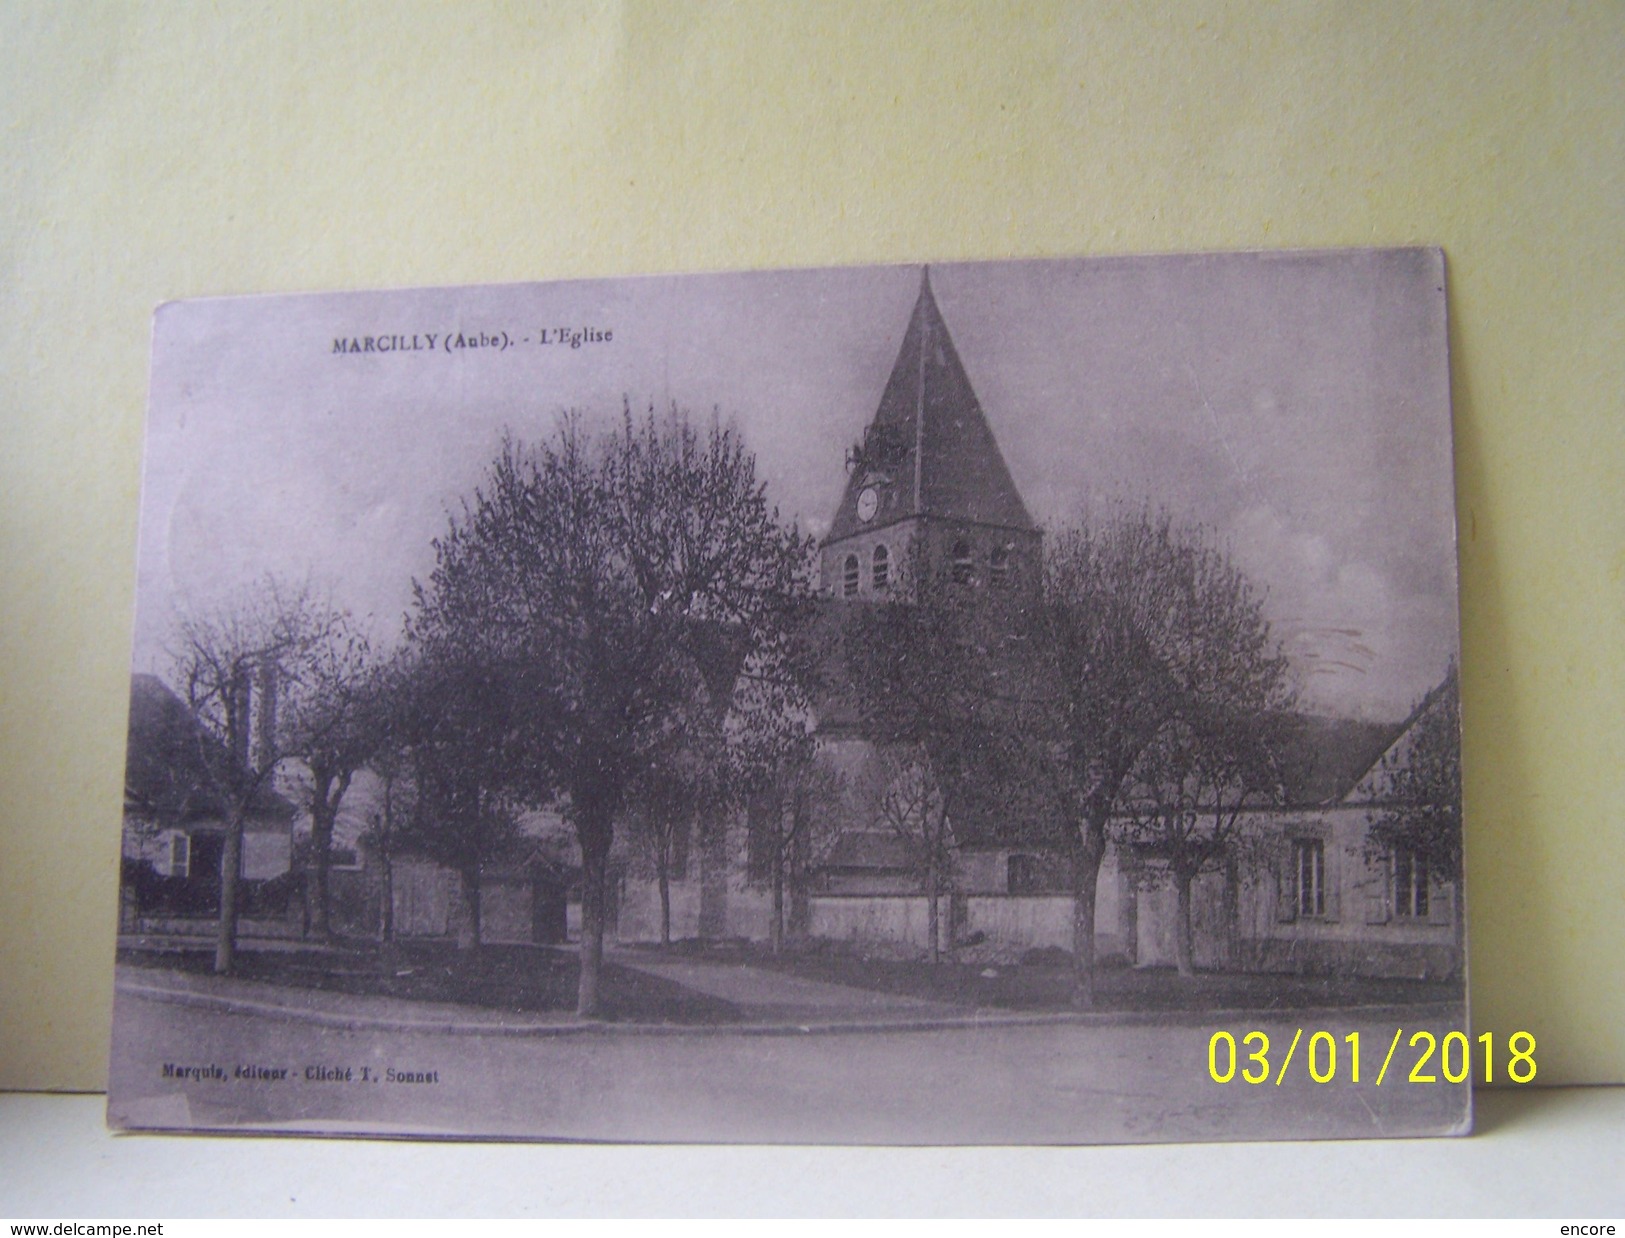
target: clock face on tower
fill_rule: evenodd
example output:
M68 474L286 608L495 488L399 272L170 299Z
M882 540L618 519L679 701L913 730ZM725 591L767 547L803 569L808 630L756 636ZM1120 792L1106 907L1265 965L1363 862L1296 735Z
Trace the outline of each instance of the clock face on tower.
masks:
M857 515L861 521L867 522L873 519L879 507L879 495L875 487L866 487L860 492L857 502Z

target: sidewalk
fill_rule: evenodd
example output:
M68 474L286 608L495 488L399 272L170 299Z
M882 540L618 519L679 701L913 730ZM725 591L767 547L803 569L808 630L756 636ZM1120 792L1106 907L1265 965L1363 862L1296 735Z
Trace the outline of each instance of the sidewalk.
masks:
M261 981L118 964L114 977L117 995L218 1012L289 1020L341 1029L522 1036L549 1036L596 1033L803 1033L815 1031L887 1029L901 1030L984 1022L968 1011L948 1004L803 979L764 969L737 964L650 960L610 950L605 961L731 1003L741 1012L742 1021L719 1025L613 1022L580 1019L573 1011L509 1012L462 1005L299 988Z
M122 963L115 965L115 995L219 1012L282 1019L348 1030L378 1030L505 1035L562 1034L592 1030L594 1025L581 1020L572 1012L506 1012L448 1003L437 1003L300 988L225 976L200 976L178 971L137 967Z

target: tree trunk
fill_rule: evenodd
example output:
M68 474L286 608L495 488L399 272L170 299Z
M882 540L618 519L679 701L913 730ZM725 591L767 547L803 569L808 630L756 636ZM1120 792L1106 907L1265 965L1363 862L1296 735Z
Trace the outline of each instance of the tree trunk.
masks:
M238 925L239 880L242 866L243 837L248 801L246 793L233 797L233 806L228 814L226 838L220 862L220 895L218 928L214 968L216 974L229 974L234 966ZM239 771L248 771L251 706L250 680L247 668L239 664L234 670L228 701L227 744L229 756Z
M332 843L338 808L353 776L348 772L336 774L324 769L313 770L312 819L312 857L315 879L314 892L307 885L307 897L310 901L309 913L310 933L321 941L327 941L331 938L330 915L331 902L330 883Z
M1189 978L1194 976L1192 929L1192 894L1193 874L1183 869L1175 869L1173 873L1176 891L1175 953L1178 976Z
M729 882L726 821L722 820L714 807L707 806L698 816L698 836L700 855L700 900L698 934L702 939L713 940L725 937L727 930Z
M787 942L804 941L810 933L810 895L806 856L807 846L806 840L807 828L799 822L790 837L785 866L786 900L785 935Z
M393 903L393 882L392 859L386 834L380 841L380 939L383 944L388 945L394 942Z
M1075 839L1072 846L1073 910L1073 985L1072 1004L1078 1009L1091 1009L1095 1001L1095 916L1099 870L1104 853L1104 826L1097 827L1085 825L1085 837Z
M1238 860L1232 848L1225 856L1223 904L1224 932L1223 947L1223 967L1234 970L1238 966L1240 925L1240 877Z
M662 843L658 866L658 885L661 909L660 940L662 948L669 948L671 944L671 911L669 841Z
M928 864L927 879L929 955L930 963L936 966L940 961L939 900L939 889L940 881L938 862L934 858Z
M777 956L782 954L785 934L785 879L783 845L776 842L772 879L772 913L770 925L772 955Z
M476 950L481 944L481 878L479 866L468 868L460 872L460 883L463 907L458 927L457 945L460 951Z
M234 965L238 925L239 878L242 864L243 840L246 807L239 806L230 813L226 838L220 864L220 901L218 930L214 966L215 974L230 974Z
M577 826L583 864L582 915L579 954L578 1015L586 1019L600 1016L600 983L605 925L605 892L610 833L606 823L583 820Z
M392 839L393 823L392 800L393 778L385 777L383 789L383 809L378 838L378 846L380 866L380 892L379 933L381 942L386 946L393 943L394 935L393 912L393 875L390 845Z
M327 801L327 787L324 780L318 782L312 806L311 859L313 882L306 885L309 933L319 941L326 942L330 937L330 863L335 811Z

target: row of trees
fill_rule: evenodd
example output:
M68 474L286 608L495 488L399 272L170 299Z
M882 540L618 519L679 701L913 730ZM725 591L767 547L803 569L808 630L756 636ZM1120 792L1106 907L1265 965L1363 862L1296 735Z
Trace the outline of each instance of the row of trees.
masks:
M461 874L464 943L478 941L480 871L515 842L524 810L557 805L573 828L583 867L579 1012L598 1013L609 854L618 824L635 824L660 883L664 939L670 938L670 879L680 834L707 848L746 801L764 806L775 898L774 945L784 936L785 869L838 793L815 759L813 731L822 670L840 663L816 638L812 543L774 510L738 433L714 421L702 430L676 410L666 417L624 415L615 432L593 436L571 418L544 444L506 443L441 539L393 653L382 657L343 612L272 585L224 618L185 624L177 649L177 677L196 716L228 827L216 969L231 969L243 824L250 805L285 761L302 768L312 824L311 930L327 934L327 862L339 808L358 770L370 767L383 788L371 827L381 853L410 847ZM1190 970L1190 887L1199 872L1234 855L1243 813L1279 793L1277 728L1294 703L1290 670L1264 616L1261 595L1210 538L1147 510L1051 534L1039 583L1024 589L977 589L934 561L920 538L892 601L852 611L842 629L842 684L885 760L874 812L911 842L931 909L933 953L956 816L1039 821L1071 866L1077 1003L1093 1002L1095 894L1110 829L1163 862L1178 889L1180 969Z
M398 651L378 658L345 614L271 584L226 617L184 624L177 650L177 677L196 716L228 821L216 970L231 969L243 827L250 805L285 761L302 766L312 823L311 930L327 933L327 866L337 812L356 771L370 764L385 782L384 813L373 825L385 848L408 847L459 872L464 904L460 931L469 945L479 937L480 871L514 842L523 811L558 804L573 828L583 864L580 1013L598 1013L608 858L618 820L639 818L656 834L664 899L675 823L692 818L703 839L746 797L809 759L812 657L803 643L812 595L810 543L772 507L736 432L716 422L702 431L680 414L635 419L628 410L617 432L591 437L572 418L545 444L505 443L481 484L435 545L435 568L419 583Z

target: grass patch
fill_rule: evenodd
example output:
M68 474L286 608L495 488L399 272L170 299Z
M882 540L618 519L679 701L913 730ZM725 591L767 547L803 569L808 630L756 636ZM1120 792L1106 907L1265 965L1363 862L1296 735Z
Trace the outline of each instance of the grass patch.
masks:
M577 1001L578 961L574 952L537 946L485 945L473 951L459 951L452 942L412 941L385 948L373 943L353 943L332 947L257 949L240 946L233 976L289 987L361 996L388 997L428 1003L443 1003L518 1013L573 1013ZM722 1024L740 1021L741 1013L732 1004L605 960L600 983L605 1020L649 1023ZM118 955L120 963L207 975L213 973L213 949L155 950L122 947Z
M1072 976L1068 962L1050 958L1022 965L957 962L948 958L934 966L926 962L867 956L847 944L823 941L802 944L776 957L761 943L734 941L723 943L681 942L670 948L673 955L724 964L747 964L807 979L979 1009L1037 1012L1070 1010ZM1393 1005L1458 1001L1464 996L1459 982L1202 971L1183 979L1171 968L1133 968L1120 963L1098 966L1095 977L1096 1009L1106 1011L1288 1010L1326 1006Z

